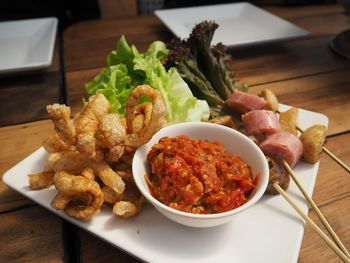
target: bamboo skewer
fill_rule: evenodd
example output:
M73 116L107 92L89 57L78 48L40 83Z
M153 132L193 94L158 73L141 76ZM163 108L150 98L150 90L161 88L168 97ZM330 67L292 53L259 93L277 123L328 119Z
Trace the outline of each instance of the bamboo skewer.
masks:
M338 248L327 235L323 233L321 229L316 225L314 221L305 214L303 212L292 200L286 192L276 183L273 184L274 187L285 199L296 211L310 226L333 250L343 261L343 262L350 263L350 257L346 256L343 251Z
M324 146L322 147L323 151L335 161L349 173L350 173L350 168L336 156L327 148Z
M325 227L337 245L342 251L342 252L346 254L346 256L350 258L350 254L349 253L337 235L328 222L319 209L315 203L308 195L298 179L297 178L294 172L285 160L283 160L282 163L285 168L288 172L307 201L314 210L322 223Z
M348 258L350 258L350 254L345 247L330 225L321 212L312 199L309 197L299 181L293 171L285 160L283 160L282 163L285 168L289 173L295 183L307 201L314 210L321 221L337 245L339 249L341 249L343 253L345 253ZM322 150L341 166L343 168L349 173L350 173L350 168L336 156L328 149L324 146L323 145ZM304 130L297 125L296 127L299 132L304 132ZM278 113L282 113L278 110L277 111Z

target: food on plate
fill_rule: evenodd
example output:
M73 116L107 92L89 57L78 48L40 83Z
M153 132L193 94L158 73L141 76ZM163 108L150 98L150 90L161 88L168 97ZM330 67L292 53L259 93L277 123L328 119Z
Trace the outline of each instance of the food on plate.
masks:
M123 180L124 181L132 181L133 183L132 171L131 166L129 162L119 161L121 162L119 162L112 164L111 163L111 167Z
M277 112L279 105L276 95L269 89L264 89L258 94L260 97L247 93L247 85L243 84L236 80L235 73L232 68L232 60L229 54L227 54L225 46L220 43L212 47L211 43L214 33L218 26L215 22L209 21L203 21L194 27L188 39L183 40L175 38L166 46L170 49L165 58L165 65L168 69L175 66L181 76L188 84L194 95L201 99L205 99L210 106L211 114L211 118L215 120L215 117L228 114L234 119L235 127L242 132L241 113L246 113L250 111L263 109ZM284 131L297 135L296 126L297 113L295 109L282 113L281 122ZM257 138L259 142L265 138L256 134Z
M74 128L70 119L70 116L71 112L69 107L55 103L55 104L47 106L47 111L49 114L51 118L54 125L55 130L57 134L65 143L70 144L74 144L76 139L76 136Z
M59 210L64 210L66 207L73 199L71 196L60 194L62 193L57 193L56 195L51 202L51 206L56 209ZM86 195L82 195L81 194L80 199L87 199L88 196Z
M89 96L99 93L104 94L111 104L110 113L118 113L120 117L124 117L128 100L132 91L139 85L147 84L160 93L166 107L165 118L168 124L190 121L206 121L209 117L209 107L207 101L198 99L194 96L186 83L175 68L166 69L161 62L169 52L164 43L160 41L153 42L145 53L140 53L134 45L130 46L123 35L118 42L116 49L109 54L107 58L107 67L102 70L95 78L86 84L86 89ZM140 102L146 102L143 97Z
M138 147L144 144L150 140L154 133L155 133L166 124L166 120L164 118L166 109L161 93L147 85L138 85L131 93L129 99L126 106L126 122L129 133L126 138L126 145L134 147ZM138 102L142 97L146 97L152 100L152 104L148 104L151 109L146 111L144 115L145 117L145 124L140 130L134 131L134 121L136 116L140 116L135 112L138 108Z
M76 133L76 147L80 153L88 157L95 157L96 153L95 149L96 141L95 135L98 129L99 124L102 117L108 113L110 105L109 102L103 94L97 94L89 98L89 102L85 105L81 112L74 118L74 125Z
M266 193L271 195L275 195L279 194L273 185L275 183L277 183L283 190L287 190L289 186L290 182L290 177L288 172L281 163L276 161L273 159L269 157L267 157L269 168L269 182L268 186L266 190Z
M90 180L94 181L95 179L94 170L92 168L88 167L87 167L81 172L81 176L82 176Z
M99 162L93 162L89 165L93 168L97 175L104 184L112 189L118 194L124 193L123 192L125 188L125 184L121 177L106 163L106 162L103 161Z
M131 122L131 126L130 124L129 129L135 133L140 131L144 127L149 125L151 118L152 111L152 107L153 107L151 102L144 102L135 106L133 113L134 115L133 119Z
M292 134L297 135L297 127L298 109L293 107L288 110L284 112L280 112L279 119L281 125L281 129Z
M126 130L125 126L120 119L118 114L107 114L102 117L99 126L100 136L98 136L101 141L102 138L104 143L105 143L109 150L107 157L108 161L112 162L116 162L120 159L124 152L125 141L126 135Z
M279 103L277 98L275 94L269 89L265 89L260 92L259 92L258 96L263 97L266 103L264 107L264 109L274 111L272 112L277 112L277 111L279 107Z
M290 167L294 167L294 166L300 159L303 153L303 145L299 139L299 138L292 134L285 132L281 131L271 135L266 139L259 145L261 149L266 155L271 157L278 161L284 160L288 163Z
M211 48L211 43L214 33L218 26L215 22L206 21L196 25L193 29L187 42L191 49L191 53L196 55L197 60L196 61L198 66L211 84L215 87L217 92L221 98L225 99L235 90L232 76L233 72L230 72L227 67L227 59L229 59L228 55L226 52L226 47L220 43L212 47Z
M249 165L244 162L238 157L229 153L217 142L209 142L205 140L199 140L191 139L186 136L178 136L173 138L165 137L161 138L158 143L154 145L147 155L147 161L150 167L150 174L148 179L150 190L152 195L161 202L175 209L187 212L204 214L217 213L228 211L238 207L246 203L252 190L256 187L258 176L253 175Z
M29 174L29 185L31 190L38 190L50 187L53 183L54 172L41 172L37 173Z
M241 120L239 115L229 107L225 103L229 96L237 91L247 91L247 85L237 80L235 72L232 66L232 59L230 54L226 51L226 47L221 43L212 46L211 43L214 33L218 26L214 21L203 21L194 27L188 39L180 39L176 38L170 41L167 45L169 52L165 60L165 64L166 68L170 68L175 67L181 76L186 82L193 93L196 97L207 101L210 107L210 119L217 117L228 115L234 120L235 128L239 129L241 125Z
M52 206L77 219L88 220L97 213L104 202L113 208L113 212L123 218L129 218L136 215L140 212L144 202L144 198L137 189L132 177L131 164L134 152L137 147L147 142L165 123L165 105L159 92L148 85L139 85L131 92L126 104L127 114L123 118L117 113L110 113L110 103L103 94L99 93L90 97L81 111L77 114L72 122L69 116L70 108L64 105L49 105L47 108L54 117L53 122L56 128L56 133L45 140L44 145L49 154L43 172L29 175L29 181L31 189L36 190L49 187L54 184L58 193L52 201ZM70 131L74 131L75 138L70 140L64 139L58 134L73 135ZM145 99L149 101L139 102Z
M76 150L74 151L66 151L51 153L48 158L47 163L47 169L51 171L57 172L63 170L68 172L69 173L78 174L82 172L91 160L77 151Z
M140 210L138 206L134 203L130 201L120 201L116 203L115 204L113 207L113 213L121 217L126 219L134 216L139 213Z
M230 63L232 57L226 52L226 48L221 42L211 47L211 43L214 33L218 26L214 21L203 21L194 27L188 39L182 40L175 38L168 44L169 52L166 58L166 68L176 67L181 76L188 84L194 95L201 99L205 99L210 106L211 113L211 117L230 114L230 110L226 108L224 103L231 94L237 90L242 90L246 89L246 85L242 85L237 79Z
M131 217L135 216L140 212L142 207L145 202L145 198L143 196L138 190L136 187L129 187L127 186L124 192L124 195L122 200L120 200L114 204L113 209L113 213L123 218L127 219Z
M323 145L326 139L326 127L323 125L313 125L307 129L301 134L300 139L303 145L304 150L303 153L303 159L306 161L310 163L314 163L318 162L320 158L320 154L322 151Z
M75 148L75 146L65 143L63 140L62 141L56 132L55 134L45 139L43 143L43 146L48 153L51 153L63 151L73 151Z
M144 53L139 52L135 46L130 46L123 35L115 48L107 57L107 66L92 80L85 84L89 99L84 102L84 106L72 121L70 107L58 104L48 105L47 110L55 127L55 133L44 141L44 147L49 154L43 172L29 175L29 186L34 190L46 188L54 184L58 193L52 201L52 206L77 219L88 220L99 211L104 202L111 208L114 214L126 219L136 215L140 212L145 200L136 187L132 176L131 165L135 150L150 140L155 133L165 125L189 121L208 121L241 130L243 121L246 134L254 136L260 143L261 148L269 158L271 176L270 184L277 181L284 190L289 184L289 177L280 162L284 159L293 167L300 158L303 146L299 139L290 133L296 134L296 108L281 114L280 121L275 113L278 109L278 101L272 90L264 89L258 96L246 93L247 86L236 80L225 46L220 43L211 47L212 36L218 25L213 22L206 21L195 26L188 40L175 39L166 47L162 41L154 41ZM152 173L148 179L153 195L162 202L176 209L193 213L217 213L231 210L244 204L255 187L259 176L252 174L249 166L238 157L230 154L219 144L193 140L183 136L173 138L164 138L149 152L147 160L150 164ZM320 145L324 144L325 132L321 128L314 128L302 135L304 145L304 160L315 162L319 159ZM287 132L280 132L280 123ZM267 193L273 193L274 189L269 189Z
M279 132L281 129L279 121L278 115L272 111L268 110L252 110L242 115L242 119L245 131L247 135L252 135L261 142L267 136L274 133Z
M113 205L117 202L121 201L123 199L124 195L124 193L117 194L113 189L107 186L103 186L101 190L102 190L104 198L104 202L106 203L113 204Z
M237 92L232 93L225 102L229 107L242 113L245 113L250 111L263 109L266 103L264 99L252 94L249 94L245 92L235 91Z
M228 115L223 115L225 116L220 116L210 119L209 122L225 126L229 127L234 129L236 127L233 119L232 116Z
M96 181L92 180L80 175L74 175L61 171L55 173L54 180L54 185L58 192L58 194L55 198L52 204L56 209L60 209L64 210L66 214L70 216L78 219L87 220L91 218L94 214L99 213L101 207L103 203L103 194L99 185Z

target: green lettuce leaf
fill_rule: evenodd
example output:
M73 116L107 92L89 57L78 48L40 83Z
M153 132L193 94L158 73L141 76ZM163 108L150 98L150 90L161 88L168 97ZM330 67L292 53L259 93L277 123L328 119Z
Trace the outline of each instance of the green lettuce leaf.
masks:
M140 53L134 45L130 46L123 35L119 41L115 50L110 53L107 58L107 63L108 67L104 69L92 80L86 84L87 93L91 96L97 92L103 93L111 103L111 112L118 112L122 117L125 113L125 106L132 90L139 84L147 84L156 89L160 92L165 102L167 110L166 118L169 124L180 122L193 121L206 121L209 117L209 107L206 101L200 100L194 97L188 86L178 73L176 69L172 68L167 71L163 66L162 61L168 54L168 50L163 42L159 41L153 42L145 53Z
M122 117L125 113L125 104L129 97L132 90L131 79L128 73L126 66L123 64L117 64L119 65L112 66L102 70L100 74L95 77L94 79L86 84L86 88L88 95L92 95L97 92L102 92L110 102L111 106L110 111L113 112L118 112Z

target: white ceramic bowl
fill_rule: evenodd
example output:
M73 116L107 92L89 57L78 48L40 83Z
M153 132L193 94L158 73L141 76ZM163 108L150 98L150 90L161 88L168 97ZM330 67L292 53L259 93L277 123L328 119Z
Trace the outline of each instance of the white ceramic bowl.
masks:
M193 227L213 227L234 220L235 215L252 206L259 200L264 193L268 184L269 174L268 164L264 155L260 149L251 139L237 131L224 126L210 123L198 122L188 122L165 127L155 134L149 143L139 148L135 153L132 166L133 174L135 182L138 188L148 201L160 212L165 216L174 221L181 224ZM145 175L150 173L146 158L147 154L151 149L154 144L158 143L159 139L166 136L173 137L178 135L185 135L193 139L205 139L212 142L217 141L222 145L232 154L237 155L250 166L254 175L260 173L261 177L256 188L251 195L248 201L243 205L235 209L226 212L213 214L193 214L181 211L171 208L154 198L150 193L145 179Z

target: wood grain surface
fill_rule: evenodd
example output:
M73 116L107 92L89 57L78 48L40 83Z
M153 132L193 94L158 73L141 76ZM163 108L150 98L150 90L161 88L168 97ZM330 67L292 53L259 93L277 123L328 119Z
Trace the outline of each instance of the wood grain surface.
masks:
M64 256L63 250L62 229L62 220L57 217L43 208L36 206L35 207L23 208L23 209L0 214L0 241L1 245L0 248L1 262L9 262L13 263L18 262L36 262L45 263L49 262L54 263L63 262Z
M306 224L305 231L303 240L298 263L313 263L320 262L335 263L342 262L334 253L329 247L325 245L322 239ZM321 207L322 212L332 226L334 230L338 235L347 248L349 248L350 240L350 212L345 208L350 207L350 199L349 195L348 195L340 199L329 203ZM310 217L321 226L315 213L312 210L309 214ZM324 227L320 228L324 231L326 231ZM346 209L339 209L344 208Z
M33 152L41 146L44 139L53 133L53 126L51 121L45 120L43 121L33 122L25 124L15 125L0 128L0 145L2 146L0 152L0 178L8 170ZM16 208L24 206L31 203L31 201L14 191L9 189L1 180L0 182L0 212L7 211Z
M344 59L331 52L328 45L337 33L350 27L350 19L339 5L322 5L298 7L267 7L269 11L310 31L310 35L305 38L281 43L229 49L238 78L250 85L250 93L256 93L265 88L269 88L277 94L280 102L327 115L330 121L326 146L346 163L350 165L350 61ZM82 22L71 26L64 33L64 53L67 101L72 108L73 114L81 109L82 99L86 94L84 87L85 83L93 78L105 65L106 56L115 46L120 36L124 34L129 42L134 44L143 52L153 40L169 41L174 35L154 16L134 17L120 19L106 19ZM1 255L8 260L31 262L61 262L64 253L60 242L49 242L55 238L60 241L61 226L57 217L38 207L28 207L29 201L0 184L0 219L2 223L0 230L0 244L8 243L15 248L1 249ZM350 175L323 153L313 195L314 199L344 243L350 250ZM51 121L45 120L0 128L0 175L39 147L44 139L53 132ZM75 252L82 262L138 262L136 259L104 242L84 231L78 230L80 241L76 243L81 248ZM332 262L340 262L333 252L310 228L306 226L298 263ZM51 222L52 228L41 227L46 222ZM17 229L11 232L18 241L11 237L8 228ZM33 231L28 233L25 225L21 224L21 220ZM309 215L317 222L314 212L310 211ZM40 244L46 252L37 251ZM14 256L21 247L22 255ZM40 108L39 104L32 103L35 109ZM19 82L23 89L28 84ZM23 232L29 237L24 242ZM47 232L48 239L42 237ZM42 245L43 240L50 240ZM39 261L35 261L35 255Z
M45 109L45 105L56 102L63 102L62 89L62 75L60 61L60 41L57 35L51 66L47 68L39 70L0 75L0 90L1 94L0 99L0 110L1 114L0 123L0 127L27 122L40 120L49 118Z

